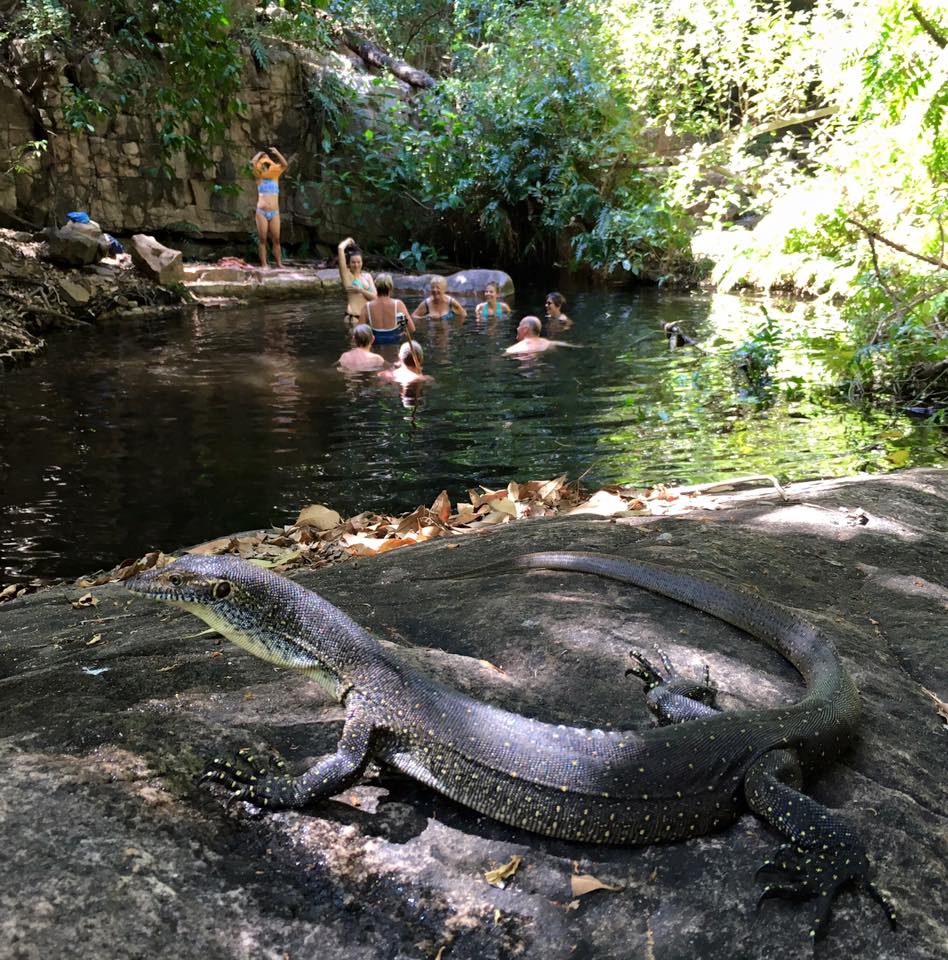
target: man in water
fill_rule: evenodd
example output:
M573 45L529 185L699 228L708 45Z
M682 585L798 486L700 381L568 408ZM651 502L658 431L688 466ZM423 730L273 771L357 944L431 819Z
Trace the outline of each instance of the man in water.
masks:
M520 322L517 329L517 336L518 342L505 349L505 354L510 355L520 355L538 353L557 346L573 347L575 345L560 341L550 340L541 336L541 321L535 316L526 316Z
M371 327L366 324L358 324L352 332L353 348L342 354L337 362L338 367L344 372L363 372L380 370L386 365L383 357L372 352L371 348L375 339Z

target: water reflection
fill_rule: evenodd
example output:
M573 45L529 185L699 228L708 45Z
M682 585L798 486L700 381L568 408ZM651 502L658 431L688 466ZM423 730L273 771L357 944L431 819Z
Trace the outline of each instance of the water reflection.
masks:
M573 327L555 336L584 347L513 358L502 353L514 341L517 319L543 301L541 291L519 293L510 318L485 322L420 321L418 335L433 382L399 385L372 373L345 377L334 366L349 340L333 302L262 305L54 336L48 353L31 366L0 375L0 579L79 574L158 547L169 549L228 532L287 522L308 502L324 502L343 512L409 509L447 489L455 500L473 485L588 473L584 482L700 482L738 473L767 472L789 479L946 461L944 434L923 421L841 403L826 391L826 341L784 344L767 405L743 392L729 356L760 321L759 309L736 298L590 292L569 295ZM672 322L699 344L669 351L664 326ZM799 327L804 305L791 305L785 312L770 308L785 332ZM397 360L396 344L379 348L389 364ZM829 311L822 319L829 338L837 321Z

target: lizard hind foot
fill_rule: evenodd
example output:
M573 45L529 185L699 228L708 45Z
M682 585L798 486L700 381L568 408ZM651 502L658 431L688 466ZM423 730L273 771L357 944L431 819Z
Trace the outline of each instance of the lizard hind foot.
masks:
M868 893L882 906L892 927L896 926L896 915L892 906L869 879L869 863L865 852L857 842L842 842L833 846L822 844L812 847L789 844L781 845L775 853L773 859L766 861L757 872L757 877L766 884L757 902L758 910L766 899L781 898L797 900L816 899L816 913L808 935L814 943L825 935L835 897L843 887L854 884Z
M716 712L717 687L711 682L709 668L705 666L702 682L684 676L676 671L669 657L662 651L658 651L661 663L661 670L646 658L641 652L634 650L629 652L634 664L626 672L626 676L633 675L644 683L647 705L657 717L659 724L664 725L706 717Z

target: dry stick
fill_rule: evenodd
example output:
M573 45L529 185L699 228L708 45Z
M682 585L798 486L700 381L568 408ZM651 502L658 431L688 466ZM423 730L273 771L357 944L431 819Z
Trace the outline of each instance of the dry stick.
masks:
M46 307L39 307L24 300L18 296L0 289L0 295L17 302L23 308L24 312L50 316L69 324L90 326L91 322L69 316L59 311Z
M415 346L407 322L406 323L404 329L408 342L413 361L416 370L420 375L421 371L421 367L415 350Z

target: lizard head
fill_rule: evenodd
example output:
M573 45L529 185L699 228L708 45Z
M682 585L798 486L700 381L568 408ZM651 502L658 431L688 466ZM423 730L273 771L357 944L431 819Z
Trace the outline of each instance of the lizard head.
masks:
M196 616L230 641L266 661L301 671L321 682L333 692L340 682L339 672L327 665L327 653L316 634L304 640L296 614L301 596L307 592L288 579L270 572L257 565L230 556L184 556L164 567L147 571L128 579L124 585L134 593L170 603Z
M193 605L203 605L232 604L238 600L238 594L246 592L247 578L254 579L253 570L260 569L228 557L185 556L168 565L141 573L126 580L124 586L132 592L185 607L190 610Z

